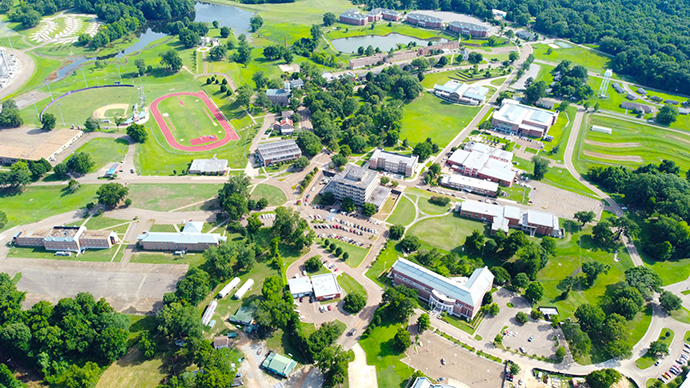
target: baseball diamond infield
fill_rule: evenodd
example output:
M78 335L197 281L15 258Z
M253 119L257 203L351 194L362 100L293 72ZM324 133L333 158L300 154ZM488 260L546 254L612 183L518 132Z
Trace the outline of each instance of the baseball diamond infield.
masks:
M151 103L150 108L151 113L159 126L170 146L178 150L185 151L207 151L219 148L231 141L240 139L238 135L223 115L204 92L202 91L196 93L184 92L169 94L158 98ZM179 143L175 138L170 130L170 126L166 120L162 115L158 108L159 103L166 99L182 95L191 96L201 99L225 132L225 136L219 141L213 143L194 146L186 146Z

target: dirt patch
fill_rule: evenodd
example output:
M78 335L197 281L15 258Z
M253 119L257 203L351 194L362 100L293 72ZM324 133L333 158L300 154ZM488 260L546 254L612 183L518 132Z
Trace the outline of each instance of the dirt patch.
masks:
M622 143L612 143L600 142L589 140L585 140L585 143L588 144L598 146L614 148L629 148L640 147L641 145L642 144L636 142Z
M686 144L690 144L690 140L684 139L676 136L670 135L665 135L665 137L678 141L679 141Z
M624 161L639 162L639 163L643 162L642 158L638 156L630 155L611 155L594 152L588 151L582 151L587 156L593 157L606 160L613 161Z
M94 111L93 116L98 119L106 118L106 117L105 113L109 110L123 110L124 112L122 116L123 117L127 116L127 111L129 107L129 104L119 103L121 104L109 104L102 107Z
M371 366L366 363L366 354L359 344L356 344L352 349L355 354L355 360L349 364L348 368L349 372L350 386L355 387L368 387L375 388L379 386L376 378L376 370L374 366Z

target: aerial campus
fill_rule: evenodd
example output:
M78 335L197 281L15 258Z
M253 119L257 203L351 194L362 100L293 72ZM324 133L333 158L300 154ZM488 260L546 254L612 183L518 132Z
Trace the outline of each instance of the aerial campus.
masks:
M286 0L2 1L0 10L0 387L224 387L601 388L686 387L690 349L690 16L687 6L652 0L640 5L621 2L538 3L474 1Z

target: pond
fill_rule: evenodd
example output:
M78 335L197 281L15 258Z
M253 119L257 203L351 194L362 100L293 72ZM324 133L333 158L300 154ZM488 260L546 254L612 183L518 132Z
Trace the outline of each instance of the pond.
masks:
M411 42L415 42L419 46L426 46L430 40L434 44L448 42L446 38L434 38L426 40L394 33L383 36L379 36L375 35L341 38L330 41L335 49L335 50L348 53L356 52L360 46L365 48L370 45L374 48L378 48L383 52L387 52L392 48L397 48L398 44L406 45Z

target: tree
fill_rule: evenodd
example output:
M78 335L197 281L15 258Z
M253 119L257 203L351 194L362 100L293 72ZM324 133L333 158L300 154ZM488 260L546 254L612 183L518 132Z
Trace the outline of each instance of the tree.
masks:
M561 346L559 346L556 351L555 356L557 361L560 362L564 359L567 353L565 347Z
M405 351L412 343L411 338L409 332L405 329L400 327L393 338L392 343L394 349L401 353Z
M519 59L519 55L518 52L514 51L511 51L509 54L509 61L512 62L517 61L515 60ZM510 31L512 31L511 29Z
M309 165L309 161L305 156L301 156L295 160L292 165L296 170L301 171Z
M220 30L220 34L221 38L225 39L226 38L230 35L230 29L227 27L221 27Z
M621 378L621 374L617 370L608 368L606 369L596 370L588 374L585 379L587 383L590 388L609 388L618 382Z
M335 251L335 255L338 257L342 255L343 251L342 247L340 247L338 246Z
M331 12L328 12L323 15L323 22L324 26L330 26L334 24L337 20L337 19L336 15Z
M319 260L319 256L314 256L305 261L305 268L307 272L317 272L321 267L321 261Z
M310 33L314 41L318 41L321 37L323 34L320 26L318 25L312 25L310 29Z
M587 284L591 287L594 283L599 275L599 274L603 273L605 274L609 272L610 266L607 264L597 261L589 261L582 264L582 270L586 277Z
M119 202L123 200L127 195L129 191L129 188L124 186L119 183L107 183L98 188L96 193L98 198L98 203L112 208L117 206Z
M497 303L493 303L487 306L486 305L486 309L487 313L493 316L497 316L499 314L500 310L500 308Z
M386 185L387 184L390 182L390 178L389 178L385 176L384 176L380 178L380 182L382 185Z
M371 203L365 203L362 208L363 213L368 217L370 217L377 213L377 209L375 205Z
M540 245L548 255L554 256L556 252L556 241L553 237L547 236L543 236Z
M608 219L604 219L598 223L593 227L592 232L593 240L602 246L606 246L610 245L613 241L614 234L611 230L612 224Z
M582 330L588 333L595 333L599 331L603 324L606 317L601 307L588 304L581 304L576 310L574 314Z
M522 312L518 312L515 317L517 321L523 324L527 323L529 321L529 317L526 313Z
M582 223L582 226L594 220L596 216L596 213L592 211L579 211L574 214L574 218L578 221Z
M506 269L502 267L496 266L490 268L490 270L494 276L494 283L497 284L502 285L509 281L511 279L510 275Z
M214 46L209 52L209 55L211 59L215 61L219 61L226 57L227 53L227 47L224 45L216 45L218 46Z
M433 149L432 145L428 142L420 142L414 147L413 154L417 156L418 156L420 161L424 161L432 155L432 149Z
M186 48L190 48L194 47L198 45L200 41L200 35L196 32L188 28L182 28L179 32L179 39L183 44Z
M472 51L468 55L468 62L471 63L476 64L480 63L483 59L483 55L481 53Z
M356 206L354 202L351 198L347 197L345 197L342 202L341 205L341 210L345 211L347 213L351 213L355 211L356 211Z
M402 225L392 225L389 231L389 238L393 239L394 240L399 240L404 235L405 231L405 227Z
M414 252L418 250L421 244L417 236L405 236L401 242L400 244L402 249L403 249L407 252Z
M71 156L67 162L67 168L72 171L78 174L86 174L95 166L95 162L94 162L89 154L82 152L77 152Z
M177 289L175 293L179 301L195 305L202 301L211 291L209 274L202 269L195 267L190 267L184 277L177 284Z
M417 328L419 333L422 333L430 327L430 318L429 314L425 313L424 313L419 316L419 317L417 321Z
M524 93L525 97L524 98L524 102L530 104L534 104L541 98L545 97L545 92L547 88L547 84L543 81L534 82L527 87Z
M160 63L169 70L173 72L177 72L181 69L183 64L182 60L177 51L173 49L169 49L159 55L160 59Z
M672 293L668 291L663 291L659 297L659 301L662 307L669 313L673 311L678 310L682 307L682 301L679 297Z
M42 127L43 130L47 130L49 131L54 129L56 124L56 118L53 114L49 113L45 113L42 117L41 119Z
M348 312L352 314L356 314L360 312L366 305L366 297L359 293L350 293L345 296L344 301L343 308Z
M253 93L251 88L248 84L244 84L237 89L237 96L236 100L239 105L244 106L247 110L251 103L251 98Z
M676 121L678 113L679 112L677 107L673 105L669 104L665 104L659 111L656 116L656 121L661 124L668 125Z
M259 72L255 72L252 76L252 79L255 83L257 89L263 89L266 85L268 83L268 79L265 76L265 75L263 71L257 71Z
M533 304L541 300L544 294L544 289L543 285L539 282L531 282L525 291L525 297Z
M649 354L656 358L663 355L668 355L669 353L669 349L668 344L660 340L656 340L651 343L650 344L648 351Z
M84 126L87 131L94 131L100 129L100 124L98 120L92 116L90 116L85 122Z
M179 303L172 303L163 307L156 317L157 329L160 333L169 338L173 339L177 338L196 337L201 337L203 328L199 318L197 308L193 305L183 305Z
M256 214L252 214L247 220L247 230L251 235L255 235L263 226L263 224Z
M550 162L548 158L542 157L538 155L532 156L532 161L534 164L534 170L533 175L535 180L539 180L543 179L545 175L548 171L548 169Z
M263 23L263 19L260 15L256 14L250 19L250 23L251 31L255 32L262 27Z
M265 278L262 288L262 294L265 298L269 300L273 300L277 301L281 299L282 292L284 288L284 285L281 277L277 276L269 276Z
M310 158L318 154L322 151L323 147L321 143L321 139L311 131L300 131L297 136L297 138L295 141L305 155Z
M145 143L148 137L148 133L143 125L134 123L131 123L127 128L127 133L135 142L140 143Z
M95 346L100 359L111 362L118 360L127 352L127 344L128 332L121 328L113 327L105 327L95 341Z
M524 273L522 272L515 275L515 276L512 281L511 284L516 287L520 288L524 288L528 286L529 280L528 276Z
M640 267L633 267L625 271L625 277L627 282L630 286L635 288L646 298L651 297L652 292L661 292L662 281L658 274L657 274L649 267L642 266Z
M4 228L4 227L7 223L8 220L7 217L6 213L2 211L0 211L0 229Z
M346 157L340 154L334 154L332 157L332 161L335 167L339 167L347 164L347 162L348 162Z

